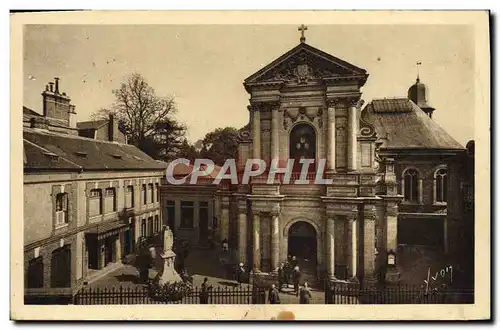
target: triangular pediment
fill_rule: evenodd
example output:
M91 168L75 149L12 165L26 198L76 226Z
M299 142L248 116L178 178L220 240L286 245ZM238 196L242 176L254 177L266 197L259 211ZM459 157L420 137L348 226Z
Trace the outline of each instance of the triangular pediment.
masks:
M309 45L302 43L297 46L257 72L246 79L244 84L252 84L261 82L278 81L288 81L308 79L319 79L345 77L360 76L367 76L366 70L362 69L342 60Z

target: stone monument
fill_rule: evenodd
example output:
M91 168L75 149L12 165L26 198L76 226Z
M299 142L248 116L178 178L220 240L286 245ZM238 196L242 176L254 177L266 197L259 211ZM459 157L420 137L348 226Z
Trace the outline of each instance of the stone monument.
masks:
M176 254L172 250L174 238L172 232L168 226L165 226L163 233L164 245L163 250L163 254L161 254L164 264L163 271L159 279L159 284L163 285L167 283L182 282L182 279L179 274L175 271L174 266L175 258Z

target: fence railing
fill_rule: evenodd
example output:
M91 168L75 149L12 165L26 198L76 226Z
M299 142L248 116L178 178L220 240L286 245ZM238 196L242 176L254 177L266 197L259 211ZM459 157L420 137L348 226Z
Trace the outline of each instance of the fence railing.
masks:
M73 304L78 305L104 305L153 304L256 304L265 303L265 290L261 288L245 286L243 287L217 287L204 292L198 287L194 288L180 299L176 299L171 301L155 300L151 295L148 287L137 287L133 288L129 287L93 288L83 288L73 297Z
M379 287L367 287L363 288L359 283L337 282L331 282L325 285L325 303L328 304L465 304L474 302L474 290L469 290L449 288L443 289L428 289L417 286L407 285L402 284L398 285Z

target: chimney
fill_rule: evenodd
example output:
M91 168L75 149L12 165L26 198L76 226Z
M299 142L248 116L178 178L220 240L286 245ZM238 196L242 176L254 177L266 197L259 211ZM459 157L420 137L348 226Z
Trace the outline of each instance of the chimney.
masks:
M115 141L115 134L117 133L118 127L117 123L115 119L114 114L110 113L112 114L109 114L108 131L108 137L109 141Z
M57 76L55 79L54 77L55 83L55 94L59 94L59 79Z
M70 104L69 107L69 114L68 112L69 118L69 127L72 128L76 129L77 128L76 121L76 116L75 105ZM63 94L64 96L64 93Z
M61 125L70 126L71 124L70 119L71 113L74 113L74 108L71 107L70 102L70 98L63 93L61 96L59 89L59 78L55 78L55 91L54 88L54 82L49 82L45 90L42 94L43 100L43 116L57 119L61 121Z

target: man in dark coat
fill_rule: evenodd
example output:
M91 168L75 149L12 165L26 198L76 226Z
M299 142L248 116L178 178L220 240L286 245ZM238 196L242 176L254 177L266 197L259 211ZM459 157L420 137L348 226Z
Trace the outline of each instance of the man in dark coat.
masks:
M284 265L285 264L281 263L278 269L278 284L279 282L278 291L281 292L282 290L282 288L285 281L285 276Z
M272 284L272 286L269 292L268 300L270 304L280 304L280 302L279 293L274 284Z
M294 287L294 291L297 297L299 294L299 285L301 277L301 274L298 266L295 266L295 267L292 273L292 278Z
M299 303L302 304L309 304L310 299L312 296L307 282L305 282L303 287L300 288L300 294Z
M237 281L239 285L240 286L241 286L245 273L245 271L243 263L240 263L238 268L237 271Z
M200 304L208 304L209 296L209 292L212 288L212 286L209 286L208 283L208 277L207 279L205 276L204 281L201 286L201 289L199 297L200 299Z

